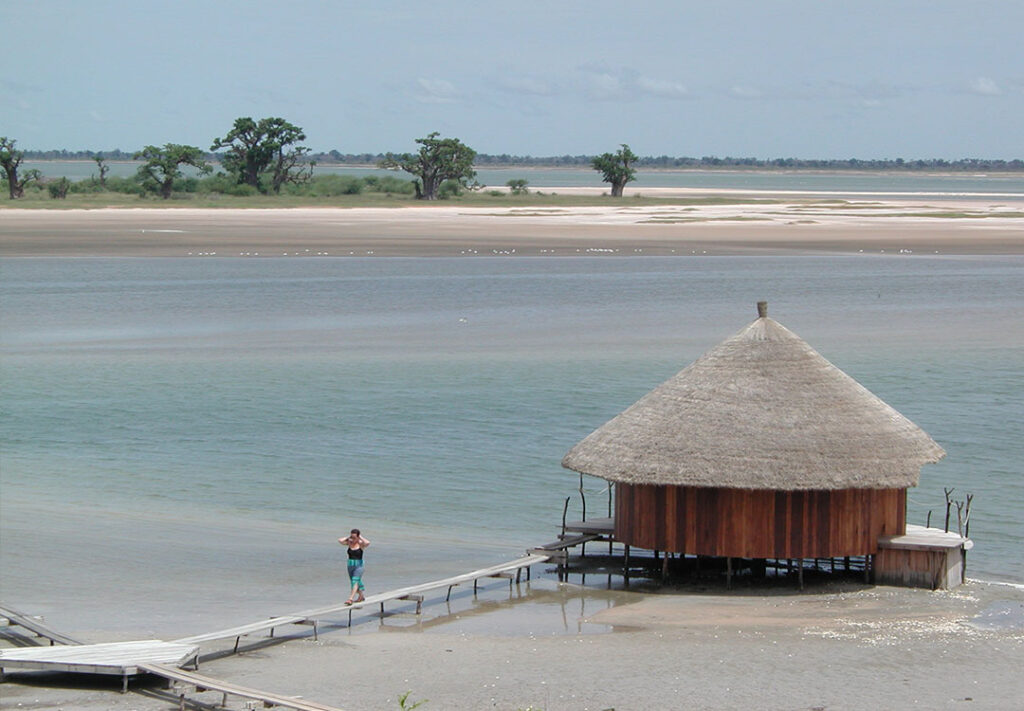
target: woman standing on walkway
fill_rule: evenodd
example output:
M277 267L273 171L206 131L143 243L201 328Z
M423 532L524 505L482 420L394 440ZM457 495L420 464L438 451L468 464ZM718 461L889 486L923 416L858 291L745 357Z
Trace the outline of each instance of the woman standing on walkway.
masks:
M350 595L344 604L351 604L355 602L362 602L365 598L364 594L365 588L362 580L363 566L363 551L370 545L370 541L362 536L360 530L354 528L348 537L338 539L339 544L346 545L348 554L347 570L351 585Z

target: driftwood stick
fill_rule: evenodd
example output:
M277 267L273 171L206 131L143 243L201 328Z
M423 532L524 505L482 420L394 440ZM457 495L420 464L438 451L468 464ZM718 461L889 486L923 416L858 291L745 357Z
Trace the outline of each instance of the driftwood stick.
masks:
M582 520L586 522L586 503L583 483L583 475L581 472L579 479L579 492L581 497L582 509Z
M949 532L949 525L951 506L952 502L951 495L955 489L951 488L947 489L944 487L945 498L946 500L946 505L945 526L944 528L945 532Z
M957 521L958 529L958 533L962 538L964 533L963 526L963 515L964 501L956 501Z
M967 494L966 498L966 502L964 522L964 537L969 538L969 529L970 523L971 505L975 494Z

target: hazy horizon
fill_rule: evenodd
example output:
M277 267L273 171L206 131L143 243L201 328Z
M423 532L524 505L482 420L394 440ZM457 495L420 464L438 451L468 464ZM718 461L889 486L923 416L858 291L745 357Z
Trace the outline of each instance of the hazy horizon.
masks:
M871 0L848 6L800 0L765 3L743 0L698 5L656 0L625 5L604 0L496 5L443 0L427 5L399 2L385 6L305 0L285 5L264 0L184 1L168 5L111 0L101 3L41 0L0 5L9 62L0 83L5 116L0 131L26 149L77 146L209 145L241 116L281 116L304 129L313 152L406 152L431 131L459 138L481 153L540 156L601 154L627 142L638 155L875 160L1019 156L1024 140L1024 63L1017 48L1024 4L1002 0L969 3Z

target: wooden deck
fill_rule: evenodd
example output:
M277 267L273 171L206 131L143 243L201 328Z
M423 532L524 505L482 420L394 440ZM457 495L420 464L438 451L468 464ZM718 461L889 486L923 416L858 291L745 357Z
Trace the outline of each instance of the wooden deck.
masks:
M609 537L614 536L614 529L615 521L614 517L605 517L601 518L594 518L583 521L578 521L566 523L565 528L567 532L582 534L591 534Z
M127 689L127 678L138 673L143 665L149 663L183 665L190 663L197 664L199 646L154 640L79 645L70 645L8 649L0 650L0 680L9 669L118 675L122 677Z

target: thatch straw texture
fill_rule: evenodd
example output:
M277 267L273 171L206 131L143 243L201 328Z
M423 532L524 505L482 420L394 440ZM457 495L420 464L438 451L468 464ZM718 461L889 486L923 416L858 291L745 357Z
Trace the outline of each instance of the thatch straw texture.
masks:
M743 330L723 342L573 447L562 460L563 467L616 482L752 489L795 490L866 488L901 488L917 485L922 464L940 460L946 453L925 432L822 357L803 340L765 314Z

